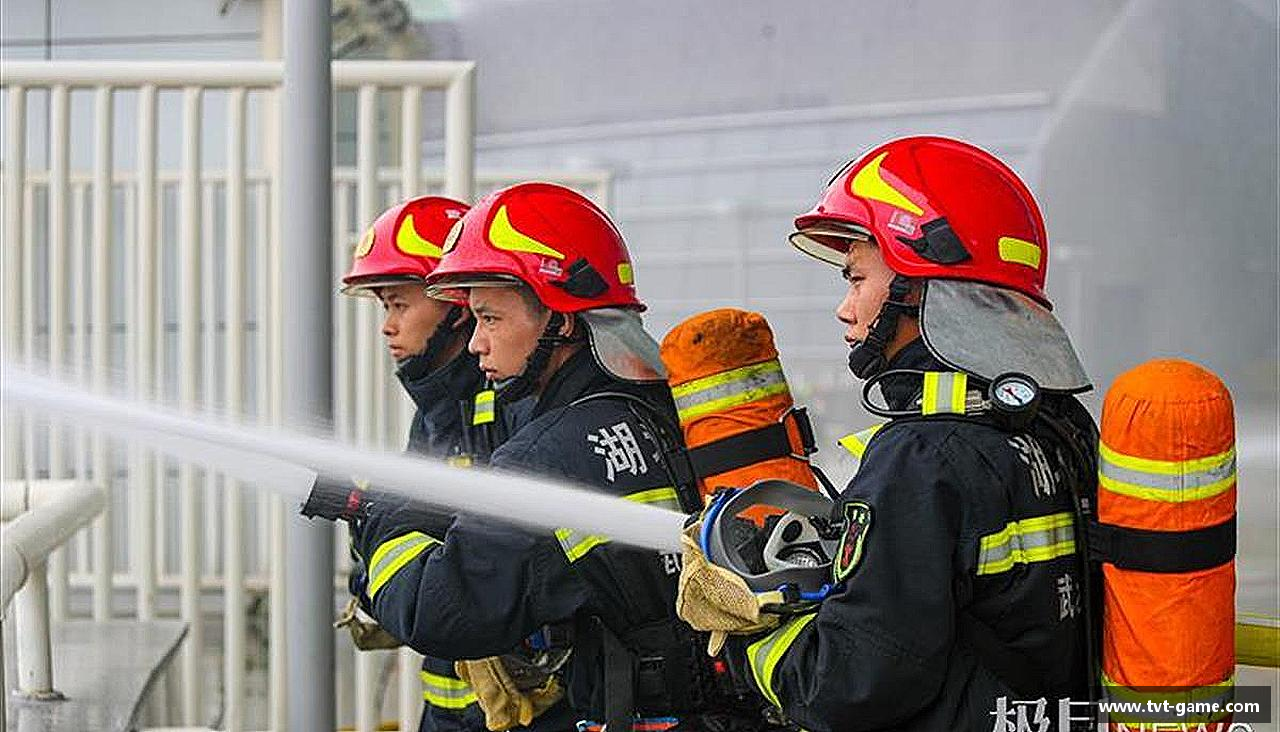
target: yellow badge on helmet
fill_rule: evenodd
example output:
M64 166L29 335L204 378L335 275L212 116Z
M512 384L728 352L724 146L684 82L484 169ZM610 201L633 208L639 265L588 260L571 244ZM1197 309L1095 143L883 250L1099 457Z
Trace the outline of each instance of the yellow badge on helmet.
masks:
M418 233L414 224L413 215L409 214L405 216L396 234L396 245L402 252L414 256L438 258L444 256L441 247L424 238Z
M374 231L371 226L365 233L356 246L354 253L354 258L361 258L367 256L372 249L375 239Z
M442 253L446 254L452 251L456 246L461 236L464 224L461 218L452 226L444 241L442 248Z
M883 152L855 174L850 183L850 189L853 195L860 196L885 203L918 216L924 213L921 208L886 180L881 170L881 165L889 152Z
M565 259L565 255L557 250L530 237L514 228L510 221L506 205L499 207L489 228L488 237L492 245L498 249L515 252L523 252L541 255L561 260Z

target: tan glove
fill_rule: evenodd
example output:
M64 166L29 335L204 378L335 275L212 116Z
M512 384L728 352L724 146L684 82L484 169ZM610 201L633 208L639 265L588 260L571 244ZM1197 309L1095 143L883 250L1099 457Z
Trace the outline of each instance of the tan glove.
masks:
M682 569L679 579L676 606L677 615L695 629L711 632L706 652L713 657L721 651L728 634L749 634L773 628L778 624L779 616L761 612L762 604L780 602L780 593L754 593L741 577L731 571L710 562L700 549L695 538L700 530L701 521L687 528L682 536Z
M352 597L341 616L334 624L334 628L348 628L356 648L363 651L393 649L404 644L384 629L373 619L367 616L361 609L357 598Z
M542 687L525 691L519 689L499 657L489 657L484 659L456 661L455 668L457 675L471 686L484 713L487 729L497 732L530 724L532 720L555 704L563 695L563 690L556 677L550 677Z

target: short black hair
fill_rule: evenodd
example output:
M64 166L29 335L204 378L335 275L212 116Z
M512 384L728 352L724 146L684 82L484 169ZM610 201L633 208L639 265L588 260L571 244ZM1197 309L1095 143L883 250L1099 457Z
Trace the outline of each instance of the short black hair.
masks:
M549 309L540 299L531 287L524 282L520 282L515 289L529 311L535 315L540 316Z

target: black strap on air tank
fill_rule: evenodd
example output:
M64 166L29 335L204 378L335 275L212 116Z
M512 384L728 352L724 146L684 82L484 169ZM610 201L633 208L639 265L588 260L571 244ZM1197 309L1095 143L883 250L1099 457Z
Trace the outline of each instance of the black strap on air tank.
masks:
M689 450L684 446L680 431L653 405L636 395L618 391L603 391L585 395L571 402L569 407L600 399L617 399L625 402L633 415L652 433L660 448L664 468L672 482L682 509L690 513L699 511L703 508L698 489L698 480L690 459Z
M1181 573L1198 571L1220 566L1234 559L1236 551L1236 519L1234 515L1230 519L1216 525L1196 530L1174 532L1145 530L1093 522L1087 526L1090 560L1112 564L1121 569L1158 573Z

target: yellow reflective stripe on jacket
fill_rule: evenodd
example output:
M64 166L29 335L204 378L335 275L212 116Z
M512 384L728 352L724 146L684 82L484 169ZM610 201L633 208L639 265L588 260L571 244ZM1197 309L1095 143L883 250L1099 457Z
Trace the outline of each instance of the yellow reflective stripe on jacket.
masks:
M774 673L779 662L799 634L816 616L815 612L796 617L764 637L748 646L747 651L748 662L756 685L767 699L775 706L782 707L772 686Z
M422 669L420 676L424 688L423 695L425 701L432 706L445 709L458 710L477 702L477 697L469 684L458 678L433 673Z
M1234 674L1222 682L1194 687L1149 690L1129 687L1116 682L1105 673L1100 674L1106 700L1133 705L1130 710L1108 712L1108 721L1121 723L1166 722L1171 718L1170 708L1181 704L1188 711L1185 717L1180 717L1181 721L1190 724L1217 721L1225 718L1231 714L1225 708L1234 698ZM1222 710L1215 713L1200 710L1215 709Z
M561 528L554 532L567 558L572 564L596 546L610 541L606 535L589 534L568 528ZM680 510L678 495L673 487L660 487L636 492L622 496L625 500L657 506L674 510Z
M494 390L485 390L478 393L474 400L474 404L472 420L472 426L491 423L495 420L495 394Z
M1141 499L1168 502L1184 502L1204 499L1223 493L1235 484L1237 476L1235 447L1214 456L1182 461L1165 461L1129 456L1111 449L1104 443L1099 444L1099 482L1102 487L1113 492Z
M421 532L414 531L391 539L378 546L369 562L367 595L371 601L378 591L393 577L396 572L415 558L431 545L440 541Z
M980 538L977 566L977 575L995 574L1009 570L1016 564L1047 561L1074 553L1076 549L1072 513L1064 512L1009 522L1003 530Z
M771 396L788 392L788 387L779 361L777 359L738 368L692 381L673 388L672 393L680 421L685 422L698 417L728 409Z
M857 458L861 459L867 448L872 437L888 423L881 423L865 429L846 435L838 440L837 443Z
M921 402L921 413L925 415L950 413L963 415L966 411L967 381L968 375L962 372L926 372L923 377L923 394Z

